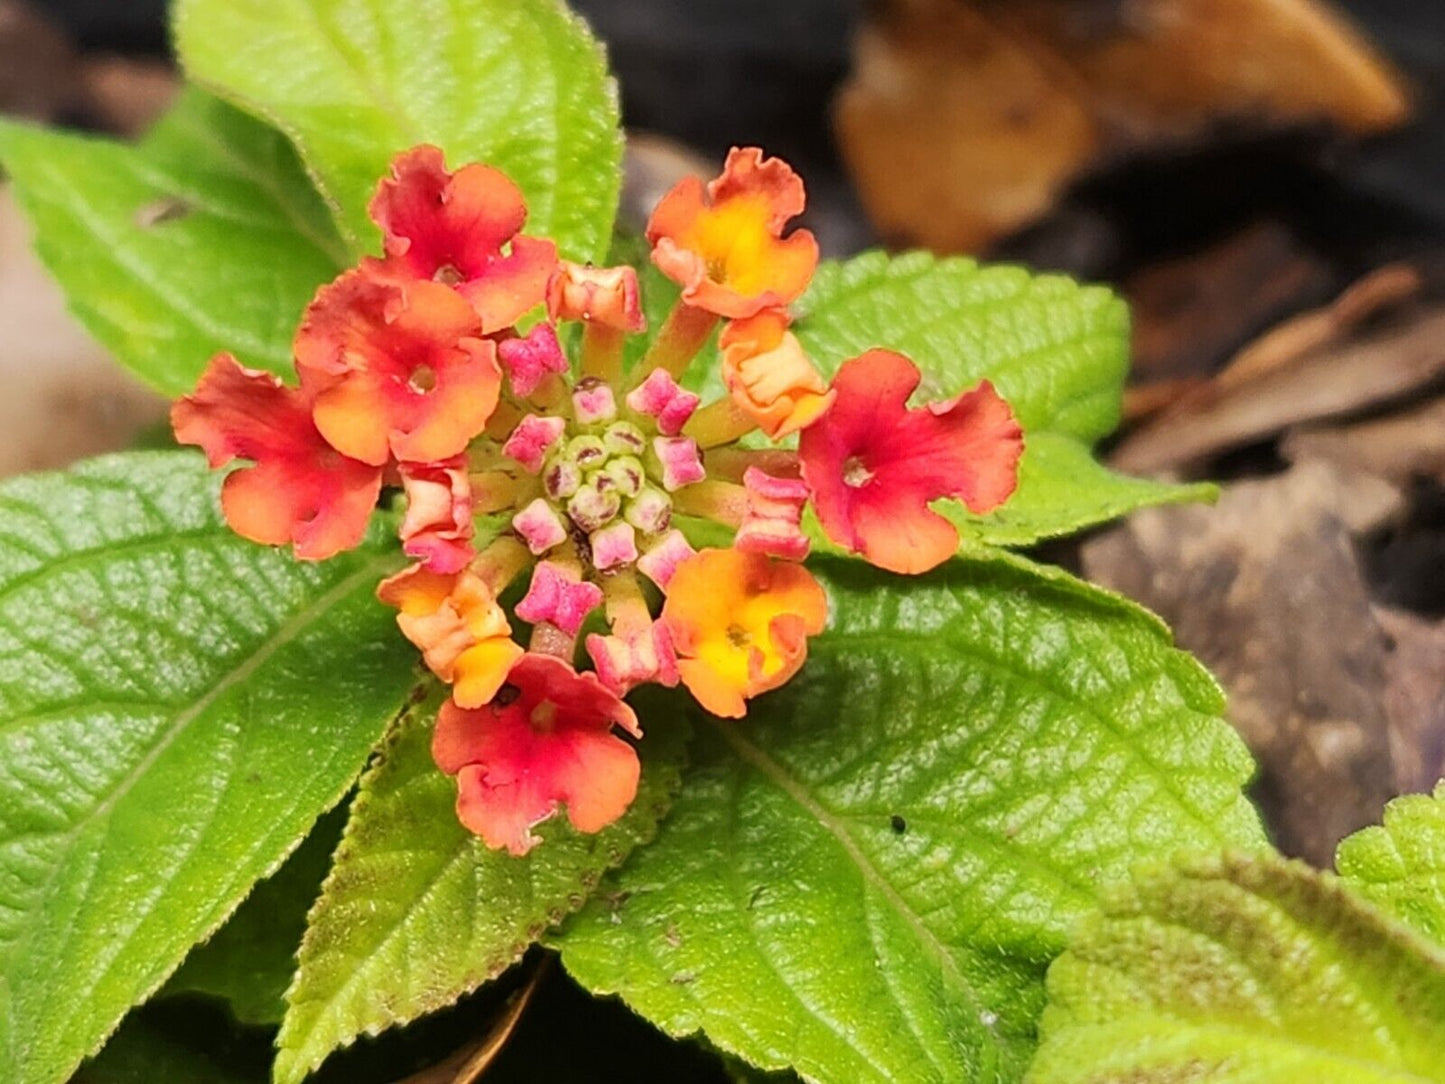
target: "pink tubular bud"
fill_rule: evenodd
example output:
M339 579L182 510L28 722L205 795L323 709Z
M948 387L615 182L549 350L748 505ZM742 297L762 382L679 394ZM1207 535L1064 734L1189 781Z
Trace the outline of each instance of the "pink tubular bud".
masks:
M659 431L666 436L677 436L700 403L700 396L683 389L665 369L657 368L636 388L627 396L626 403L632 410L655 418Z
M541 555L562 542L567 536L566 528L555 511L544 498L535 499L513 517L512 525L534 555Z
M665 534L637 560L637 568L659 587L665 591L678 564L696 552L679 529L671 529Z
M676 654L665 627L655 622L645 627L620 635L603 636L594 634L587 637L585 646L602 684L620 697L640 684L654 682L670 687L679 682Z
M530 473L538 473L541 469L547 453L560 438L565 428L565 420L558 417L546 417L528 414L518 424L503 446L503 453L517 462Z
M549 622L571 637L576 635L587 617L602 601L602 590L594 584L581 581L572 570L550 561L544 561L536 566L527 595L516 605L516 615L529 623Z
M635 537L635 530L631 524L618 520L590 534L593 565L601 572L631 563L637 559L638 554Z
M684 437L658 437L653 440L653 450L662 468L662 480L664 489L671 492L704 479L706 475L696 443L692 439Z
M505 340L498 345L498 359L507 373L514 392L521 397L529 397L549 374L558 374L567 371L568 364L552 324L537 324L525 337Z
M584 378L573 391L572 396L574 414L578 423L584 425L589 425L613 420L616 416L616 403L612 388L606 383L595 378Z
M802 560L809 553L810 543L801 530L802 513L809 494L808 486L800 479L786 479L769 475L754 466L745 471L744 480L747 496L747 511L734 540L734 547L743 552L754 552L791 560Z
M399 531L405 553L420 560L428 570L443 574L459 573L472 559L475 553L471 543L474 531L472 515L473 499L464 455L431 464L401 464L400 473L408 505Z

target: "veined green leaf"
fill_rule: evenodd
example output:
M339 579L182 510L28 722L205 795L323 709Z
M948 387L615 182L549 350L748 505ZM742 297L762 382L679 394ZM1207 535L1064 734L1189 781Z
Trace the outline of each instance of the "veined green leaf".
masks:
M1042 430L1072 436L1088 444L1112 431L1118 423L1123 381L1128 369L1129 321L1125 303L1104 287L1083 286L1062 275L1032 273L1014 266L985 266L965 258L939 259L919 251L892 258L878 251L844 262L824 262L797 307L797 335L826 375L834 372L842 361L879 346L910 356L924 374L920 398L946 399L987 378L1010 404L1029 435Z
M1424 1084L1445 1081L1445 952L1389 921L1359 900L1335 879L1274 856L1208 858L1141 876L1133 887L1108 898L1101 913L1086 920L1049 974L1042 1047L1028 1075L1029 1084L1180 1084L1279 1084L1296 1081L1335 1084Z
M682 793L653 845L637 852L556 939L570 973L596 993L614 992L671 1035L702 1032L719 1047L768 1070L793 1066L805 1079L837 1083L1018 1080L1032 1050L1046 969L1075 921L1094 907L1100 890L1144 857L1203 847L1264 845L1258 820L1240 792L1252 765L1240 740L1221 718L1220 691L1198 664L1173 648L1158 621L1115 597L995 552L954 562L927 577L896 579L848 562L821 562L834 606L830 629L810 642L810 659L792 683L753 703L748 720L702 726Z
M0 121L0 158L35 229L38 253L65 291L71 308L94 336L145 382L172 397L190 390L213 353L229 349L247 364L290 374L291 342L302 311L319 284L331 278L350 257L285 137L208 95L191 89L138 147Z
M1217 488L1211 484L1177 485L1119 474L1101 465L1080 439L1048 431L1036 431L1027 435L1023 458L1020 464L1018 489L1003 506L986 515L974 515L958 502L940 501L934 507L958 526L963 534L984 543L1006 547L1027 546L1044 539L1065 535L1110 521L1145 506L1215 499Z
M193 944L217 929L257 880L276 869L321 812L340 800L414 681L414 655L400 644L389 613L372 597L376 581L397 565L393 547L378 530L362 548L323 564L305 564L233 536L216 513L217 476L192 452L111 455L64 473L19 478L0 486L0 1079L26 1084L62 1081L104 1040L126 1010L160 986Z
M455 818L456 782L436 769L429 750L437 700L407 714L391 732L380 757L363 778L344 837L320 899L311 914L279 1044L275 1075L278 1084L298 1083L335 1048L448 1005L515 962L543 930L583 904L604 871L620 863L635 846L650 839L677 789L688 725L672 698L651 696L638 706L648 732L640 747L645 765L637 799L624 817L598 835L576 833L560 815L538 829L544 841L522 859L488 849Z
M555 238L565 256L577 260L600 259L608 249L619 192L621 149L616 89L600 49L581 22L558 0L431 0L386 4L368 0L178 0L175 25L178 50L190 77L267 118L291 136L324 194L333 202L340 227L358 252L375 249L378 235L365 209L395 153L425 142L442 147L452 168L474 160L504 169L524 191L530 209L527 233Z
M1350 887L1424 935L1445 947L1445 782L1439 784L1433 795L1408 795L1395 800L1386 808L1382 825L1365 828L1341 842L1335 862L1340 873Z

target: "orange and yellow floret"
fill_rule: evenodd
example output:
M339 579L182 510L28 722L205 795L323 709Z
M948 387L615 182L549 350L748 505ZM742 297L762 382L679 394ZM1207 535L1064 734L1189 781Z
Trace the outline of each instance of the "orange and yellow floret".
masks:
M637 364L625 370L625 337L646 331L636 271L565 262L550 241L526 236L523 194L503 173L479 163L448 172L439 149L425 145L398 155L370 207L385 249L318 290L293 345L299 387L220 354L171 415L178 440L201 446L213 467L247 460L223 482L222 511L239 535L318 561L360 544L385 485L402 491L401 548L415 563L380 583L378 594L432 672L452 689L435 727L433 751L438 768L458 779L458 818L489 846L524 855L539 840L533 829L562 809L576 830L595 833L623 815L637 793L641 728L623 697L639 684L683 685L707 712L741 718L749 700L787 683L805 664L808 641L828 623L828 595L802 562L811 548L803 514L808 505L831 544L895 572L922 573L946 560L958 546L957 530L929 506L955 498L977 513L997 507L1014 491L1023 437L1009 407L986 382L948 401L906 406L921 378L908 358L880 349L843 363L827 383L792 330L789 306L805 291L819 258L813 235L788 224L805 210L804 184L785 162L735 148L716 180L686 179L660 202L647 228L654 263L681 287L679 300ZM718 344L725 395L709 404L679 381L721 322ZM679 525L703 517L732 529L731 546L696 551ZM578 358L568 358L559 324L580 324ZM797 448L740 446L753 433ZM525 580L511 613L501 603L504 591Z

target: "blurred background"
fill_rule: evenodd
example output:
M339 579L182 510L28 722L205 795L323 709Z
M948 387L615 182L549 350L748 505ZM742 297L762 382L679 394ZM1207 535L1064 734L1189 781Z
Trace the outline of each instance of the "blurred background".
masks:
M608 45L622 87L629 142L625 216L640 225L655 199L684 172L710 173L732 143L758 144L793 161L810 184L808 222L835 258L878 244L1015 261L1113 284L1134 310L1134 362L1121 433L1101 451L1120 470L1225 482L1219 505L1143 511L1124 524L1042 554L1157 610L1230 690L1231 716L1262 763L1255 793L1280 848L1325 866L1341 836L1376 820L1389 797L1427 789L1445 773L1445 110L1445 4L1427 0L572 0ZM163 415L164 405L127 381L74 324L27 248L24 228L0 181L0 474L48 466L124 444ZM177 84L168 56L163 0L0 0L0 112L130 137L166 108ZM651 1032L612 1007L591 1005L554 978L545 993L568 1016L595 1014L602 1046L531 1044L561 1062L552 1079L597 1079L605 1049L649 1048ZM684 1057L664 1079L722 1079L716 1064L659 1045L648 1057Z

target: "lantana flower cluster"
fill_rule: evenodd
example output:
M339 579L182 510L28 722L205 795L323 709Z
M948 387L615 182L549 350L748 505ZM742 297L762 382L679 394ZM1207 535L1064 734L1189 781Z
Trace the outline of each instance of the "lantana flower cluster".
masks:
M434 760L458 781L458 817L489 846L524 855L538 840L534 828L563 808L576 829L594 833L624 814L639 785L638 718L623 697L642 684L683 685L709 713L741 718L749 700L790 680L828 619L828 596L805 566L807 504L830 542L896 573L923 573L956 551L957 530L929 504L950 497L979 513L998 506L1014 491L1023 436L1008 406L986 382L948 401L908 407L921 375L905 356L874 348L823 379L792 330L789 307L805 291L819 259L814 235L788 226L805 208L804 184L788 165L755 149L734 149L716 180L684 179L658 204L646 230L654 264L681 287L680 298L635 365L625 365L628 338L647 331L636 270L561 260L553 241L526 235L523 193L499 170L477 163L449 172L439 149L423 145L397 156L369 207L385 248L317 291L294 341L295 386L221 353L172 412L177 439L202 447L214 468L245 459L222 483L222 511L235 532L260 543L292 546L298 559L321 560L361 543L384 487L399 487L405 498L400 541L412 563L377 588L429 669L451 687L434 729ZM707 404L681 380L716 332L725 395ZM720 522L732 535L729 547L695 549L682 524Z

